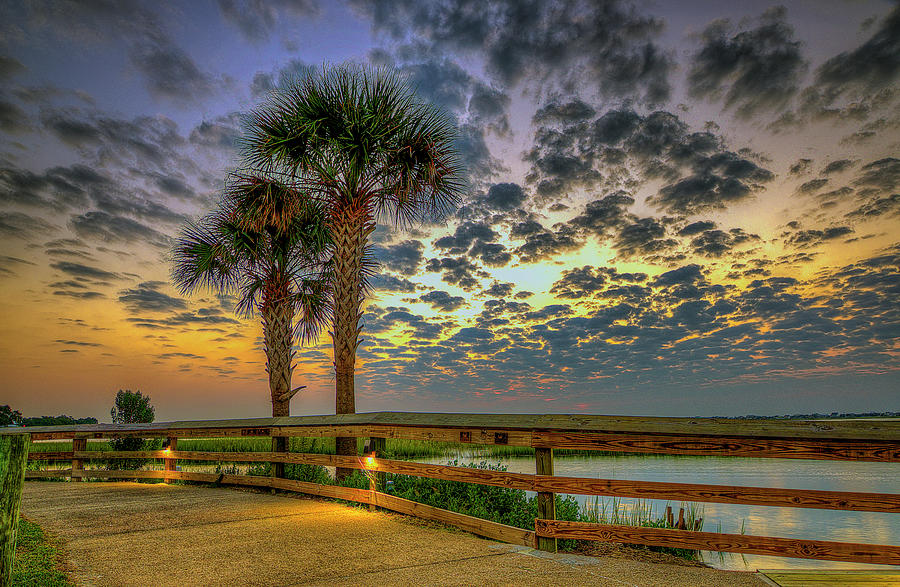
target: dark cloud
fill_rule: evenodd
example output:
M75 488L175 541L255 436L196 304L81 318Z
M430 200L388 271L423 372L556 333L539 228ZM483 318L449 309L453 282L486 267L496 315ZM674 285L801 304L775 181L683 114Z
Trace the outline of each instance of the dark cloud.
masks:
M806 99L822 108L828 108L841 97L858 98L884 91L893 91L895 82L900 71L900 7L894 7L869 39L854 50L842 53L828 60L817 69L815 83Z
M16 75L25 71L26 67L18 60L12 57L6 56L0 56L0 79L8 79Z
M730 231L714 230L707 230L692 240L690 244L692 250L694 254L710 257L720 257L727 253L731 252L735 247L748 242L761 240L759 236L754 234L749 234L740 229L731 229Z
M410 293L416 291L416 284L406 279L400 278L383 272L373 276L369 280L369 285L374 290L397 292L405 292Z
M840 226L838 227L831 227L824 230L818 230L814 229L808 230L799 230L788 236L786 242L800 248L809 248L817 246L824 242L845 236L853 232L851 228L847 226Z
M0 277L4 277L8 276L13 277L18 275L14 268L21 268L21 266L26 265L35 266L35 263L16 257L4 255L0 255Z
M71 218L70 223L71 227L79 237L91 240L97 240L109 243L114 242L122 242L129 243L141 241L156 247L164 248L169 246L172 240L171 238L146 225L129 218L100 211L92 211Z
M816 178L803 183L797 188L797 192L801 194L808 194L816 192L828 184L830 180L827 178Z
M626 258L655 254L674 247L679 243L675 239L667 238L667 229L664 223L655 218L647 218L639 219L622 227L614 239L613 245L619 253Z
M900 194L893 194L883 198L875 199L865 203L847 214L849 218L872 218L882 216L893 216L900 215Z
M809 172L811 165L813 161L807 158L802 158L790 166L789 171L791 175L803 175Z
M515 284L507 282L503 283L497 282L490 287L482 291L483 294L497 298L506 298L511 296L514 288Z
M689 93L692 97L716 100L722 99L726 109L734 109L738 116L747 119L762 111L781 109L799 89L799 81L808 64L801 51L801 43L794 38L794 30L785 20L786 10L782 7L775 7L768 10L760 17L756 27L748 30L737 30L728 19L714 21L701 34L702 47L692 58L688 79Z
M888 157L870 163L861 167L859 176L853 181L854 185L872 188L882 191L891 191L900 189L900 159Z
M318 16L320 12L319 1L312 0L218 0L217 4L224 19L237 27L244 37L252 42L261 42L266 41L278 22L286 17L291 18L312 18Z
M103 0L87 4L72 0L43 1L39 0L28 5L31 20L34 27L50 27L55 34L86 44L112 40L124 43L127 55L132 66L143 75L148 91L154 96L164 98L178 104L200 101L212 94L216 83L208 73L201 71L187 52L175 43L159 19L159 12L136 0L125 0L114 2Z
M716 227L716 223L709 221L697 221L684 227L676 233L680 236L689 236L713 229Z
M665 272L656 277L651 283L655 286L666 286L688 284L699 282L704 280L701 266L696 264L691 264L669 271Z
M750 151L736 153L727 149L723 139L710 131L692 132L686 123L673 113L658 110L644 117L629 109L613 109L594 120L567 124L549 124L537 127L534 146L525 156L533 164L526 180L536 186L537 201L548 203L568 196L572 190L584 187L626 187L630 191L651 180L664 180L659 192L648 201L667 211L688 215L712 209L719 209L746 199L775 176L750 159L758 157Z
M477 240L470 249L468 253L470 257L477 258L483 264L490 267L502 267L510 263L512 256L506 249L504 245L497 243L486 243L480 240Z
M499 183L491 186L484 197L477 201L492 210L503 211L507 211L516 209L522 206L527 197L521 186L514 183Z
M4 212L0 211L0 235L25 239L29 239L35 236L46 236L58 230L57 227L41 219L19 212Z
M0 130L6 133L13 134L22 133L31 129L29 121L29 116L17 105L5 100L0 99Z
M59 261L50 265L50 267L77 278L86 278L91 280L108 281L122 280L123 278L120 274L73 262Z
M237 320L223 315L222 309L217 308L202 308L195 311L188 311L176 313L166 318L133 317L125 319L137 327L149 329L175 329L198 325L202 327L206 327L226 324L231 325L240 325Z
M648 103L661 103L669 97L668 71L673 61L653 40L663 27L662 21L641 15L633 8L617 1L600 4L582 3L572 0L550 3L537 0L510 0L503 2L474 4L460 0L440 2L365 0L352 0L351 6L371 20L376 30L385 32L397 39L405 40L411 31L440 52L470 52L483 58L489 73L508 87L524 81L553 81L562 87L589 84L598 92L615 97L636 97Z
M459 224L452 236L445 236L434 241L434 246L440 249L445 250L450 254L458 255L467 252L477 239L483 242L490 242L495 240L499 236L487 222L474 222L468 221Z
M166 283L157 281L142 282L133 288L122 290L119 294L118 301L127 307L132 313L151 312L167 312L186 309L187 305L185 299L172 297L159 291Z
M462 296L452 296L445 291L438 290L429 292L421 296L419 300L430 305L432 309L444 312L452 312L467 304L465 300Z
M444 257L439 259L435 258L429 259L426 264L426 270L432 272L442 272L442 280L448 284L455 285L467 291L471 290L479 286L479 282L477 278L488 278L489 274L480 269L465 257Z
M406 240L393 245L373 245L371 249L373 258L386 268L406 276L411 276L416 274L423 259L423 252L424 246L419 240Z
M848 159L839 159L829 162L823 169L821 174L827 175L835 173L840 173L855 165L855 161Z
M513 238L524 236L525 242L517 247L513 251L523 263L534 263L555 258L564 253L580 249L584 243L577 230L566 224L555 225L553 230L546 229L538 223L517 224L512 231Z

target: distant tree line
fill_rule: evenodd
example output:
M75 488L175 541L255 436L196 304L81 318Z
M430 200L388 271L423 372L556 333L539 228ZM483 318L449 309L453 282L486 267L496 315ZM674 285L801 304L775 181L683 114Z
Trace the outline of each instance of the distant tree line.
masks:
M0 426L7 426L11 425L22 426L44 426L63 425L86 424L94 424L99 423L97 419L92 417L82 418L76 418L66 415L53 416L23 417L20 411L14 410L8 405L0 406Z
M734 419L775 419L798 420L825 419L856 418L895 418L900 417L900 412L876 412L854 413L846 413L833 412L825 414L821 413L801 414L792 414L768 416L755 415L733 416L718 416L719 418Z

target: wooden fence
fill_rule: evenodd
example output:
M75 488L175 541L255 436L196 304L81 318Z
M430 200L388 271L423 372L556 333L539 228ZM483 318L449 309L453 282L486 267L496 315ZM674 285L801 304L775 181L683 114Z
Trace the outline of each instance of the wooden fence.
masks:
M900 494L866 493L568 477L553 475L553 449L576 449L639 453L887 462L900 462L900 420L793 421L623 417L439 414L381 412L368 414L158 423L141 425L88 425L28 428L32 441L72 439L72 452L31 452L31 460L71 460L71 468L27 471L27 478L42 477L156 479L194 481L265 487L353 501L450 524L488 538L555 551L557 538L593 540L742 553L900 565L900 546L864 544L555 520L555 493L839 510L900 513ZM396 497L382 491L382 472L537 491L539 512L533 531L503 525ZM534 448L536 475L385 459L377 456L386 438ZM281 452L202 452L177 450L178 438L265 437L330 437L349 436L372 438L373 453L359 457ZM369 470L370 489L364 490L271 477L178 471L176 461L299 463ZM167 438L169 449L159 451L86 451L87 440L126 437ZM164 470L119 470L85 469L85 460L126 458L163 459Z

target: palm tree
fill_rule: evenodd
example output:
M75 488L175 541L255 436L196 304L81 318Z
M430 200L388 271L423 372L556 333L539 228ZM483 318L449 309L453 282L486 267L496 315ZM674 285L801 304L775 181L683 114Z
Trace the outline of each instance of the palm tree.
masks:
M238 294L236 311L247 318L257 313L261 316L273 417L290 416L290 400L303 386L291 389L294 336L305 342L315 339L330 317L327 252L328 236L324 226L321 208L312 200L283 183L254 174L233 174L222 201L214 212L184 229L175 246L173 280L183 295L205 288L220 294ZM273 442L273 450L285 450L284 440Z
M244 152L253 166L301 184L323 204L325 220L333 241L333 349L336 380L336 414L355 413L355 358L359 341L361 309L368 289L367 279L374 264L368 253L369 238L380 215L398 225L440 217L455 207L463 191L460 158L453 145L458 133L448 116L435 107L421 102L397 75L387 70L344 65L324 68L275 93L268 102L251 114ZM356 454L355 438L337 438L337 454Z

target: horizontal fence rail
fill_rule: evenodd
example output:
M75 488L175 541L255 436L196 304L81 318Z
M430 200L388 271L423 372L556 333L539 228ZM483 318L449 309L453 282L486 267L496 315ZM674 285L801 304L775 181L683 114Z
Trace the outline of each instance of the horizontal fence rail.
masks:
M28 457L34 461L71 463L71 467L26 471L26 478L163 479L253 486L299 492L361 503L456 526L496 540L555 550L555 539L564 538L867 563L900 564L900 547L895 546L739 535L678 529L637 527L556 520L553 505L558 493L619 497L887 513L900 513L900 494L833 491L565 477L553 475L552 449L571 449L637 453L890 462L900 462L900 420L815 421L753 420L745 421L699 418L649 418L606 416L560 416L436 414L381 412L368 414L157 423L138 425L88 425L27 428L33 442L72 439L72 451L32 452ZM329 437L353 436L373 439L373 447L383 447L385 438L469 444L523 446L535 449L537 475L387 459L371 454L358 457L284 452L222 452L177 450L178 438ZM384 492L380 484L384 473L414 476L533 491L538 493L539 510L534 531L516 528L403 499ZM317 465L361 469L371 478L369 491L272 477L178 471L177 461L225 463L272 463ZM145 451L87 451L87 439L130 438L168 438L169 450ZM155 459L163 461L164 470L124 470L84 469L85 462L119 459Z

